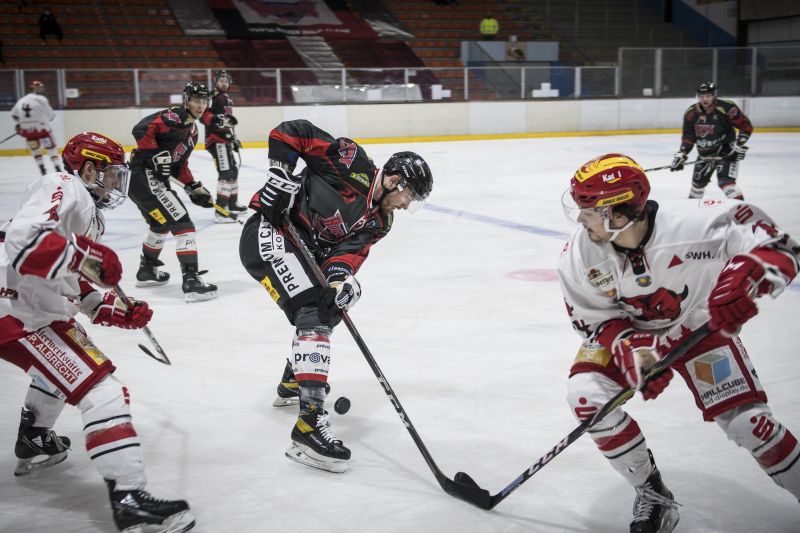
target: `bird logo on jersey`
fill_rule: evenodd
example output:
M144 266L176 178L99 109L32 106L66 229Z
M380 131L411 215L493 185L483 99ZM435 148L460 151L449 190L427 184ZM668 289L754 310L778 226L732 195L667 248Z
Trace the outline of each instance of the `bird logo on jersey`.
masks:
M340 156L339 162L345 165L349 169L356 155L357 149L356 144L352 142L347 142L347 139L341 138L337 141L339 141L339 147L338 152Z
M675 320L681 315L681 303L685 300L689 293L688 286L685 285L683 291L679 294L662 287L658 288L654 293L632 297L622 297L617 300L621 303L631 307L635 310L641 312L636 318L644 321L667 320Z

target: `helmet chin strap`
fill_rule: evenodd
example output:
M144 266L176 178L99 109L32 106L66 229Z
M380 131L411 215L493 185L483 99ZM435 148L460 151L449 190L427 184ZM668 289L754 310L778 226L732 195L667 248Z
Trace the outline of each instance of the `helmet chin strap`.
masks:
M629 228L634 224L634 220L630 220L621 228L610 228L610 219L604 219L604 229L612 235L609 239L609 242L614 242L617 237L623 232Z
M382 192L379 198L375 199L374 201L379 207L383 199L389 194L397 189L396 186L389 191L386 186L384 181L385 177L383 170L381 170L381 183L380 181Z

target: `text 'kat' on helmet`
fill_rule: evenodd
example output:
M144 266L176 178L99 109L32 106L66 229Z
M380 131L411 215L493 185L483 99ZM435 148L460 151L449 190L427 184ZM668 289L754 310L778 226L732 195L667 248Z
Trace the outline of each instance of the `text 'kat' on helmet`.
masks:
M187 83L183 90L184 98L184 103L188 102L192 98L203 98L208 99L211 95L209 90L204 84L197 82L192 81Z
M570 193L574 201L580 209L611 207L625 205L630 206L634 212L641 212L648 198L650 191L650 185L643 168L631 158L622 154L612 153L597 157L584 164L575 172L570 184Z
M717 84L711 81L707 81L700 84L697 89L697 94L712 94L716 95L717 91Z
M215 71L213 77L215 85L220 79L227 79L228 83L232 85L233 81L232 76L225 70L220 69Z
M92 195L97 206L103 208L114 208L121 204L127 196L129 177L129 170L125 161L125 154L121 145L110 137L94 132L84 132L75 136L68 141L62 152L62 159L66 170L79 177L84 165L88 161L92 161L97 171L95 183L84 183Z
M428 198L432 190L433 180L432 174L428 165L423 158L414 152L406 151L393 154L384 165L383 170L384 175L401 175L401 183L404 182L414 191L417 200L422 201Z

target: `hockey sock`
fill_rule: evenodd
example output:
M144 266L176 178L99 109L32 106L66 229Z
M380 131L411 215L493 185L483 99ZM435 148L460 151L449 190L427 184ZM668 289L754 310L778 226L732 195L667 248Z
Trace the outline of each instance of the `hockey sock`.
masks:
M62 411L65 405L64 396L59 389L51 384L41 376L32 376L33 380L28 389L24 403L25 409L32 412L35 417L35 426L39 427L52 428Z
M764 403L756 403L735 408L719 416L715 420L725 431L729 439L749 451L759 465L771 478L775 483L791 493L800 501L800 446L792 433L775 419L768 405Z
M217 204L226 209L227 209L230 204L230 199L232 192L232 182L227 180L220 179L217 183Z
M304 398L312 398L321 402L325 400L325 386L328 375L330 363L330 329L322 326L314 328L297 330L293 341L293 355L292 368L296 380L300 387L301 402Z
M141 489L146 485L143 457L138 436L133 426L130 412L129 397L126 387L112 375L108 375L90 389L78 404L84 423L84 431L86 439L86 449L94 465L103 478L116 481L118 490L130 490Z
M145 259L150 260L151 263L158 259L161 252L164 246L166 234L166 232L160 233L150 229L142 248L142 254Z
M182 269L187 266L193 266L195 271L197 271L198 263L195 228L193 226L186 229L172 232L176 239L176 253Z

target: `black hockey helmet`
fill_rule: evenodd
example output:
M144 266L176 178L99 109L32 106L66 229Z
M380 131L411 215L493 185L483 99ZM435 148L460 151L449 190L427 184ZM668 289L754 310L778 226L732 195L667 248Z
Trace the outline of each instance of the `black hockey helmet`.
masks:
M432 190L433 180L432 174L428 165L423 158L414 152L406 151L393 154L383 166L383 175L401 175L400 186L408 185L414 192L416 197L415 200L422 201L428 198Z
M219 80L224 78L227 79L228 83L232 85L233 81L232 77L225 69L220 69L215 71L213 77L215 85Z
M712 81L708 81L700 84L697 89L697 94L712 94L716 95L717 89L717 85Z
M197 82L192 81L187 83L183 90L184 98L184 103L188 102L192 98L203 98L208 99L211 95L209 90L204 84Z

